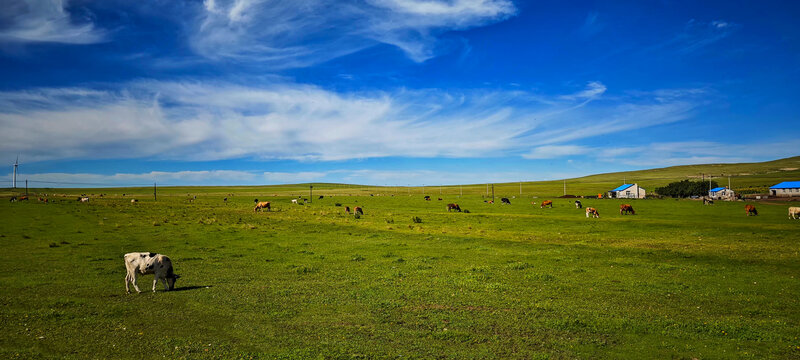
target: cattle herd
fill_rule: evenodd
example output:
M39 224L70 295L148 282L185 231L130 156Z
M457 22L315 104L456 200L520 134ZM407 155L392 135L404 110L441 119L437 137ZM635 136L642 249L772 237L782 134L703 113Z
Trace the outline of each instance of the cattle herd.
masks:
M127 272L125 279L126 292L130 293L129 285L132 284L136 291L140 292L136 281L140 275L154 274L152 291L156 292L156 287L159 281L163 282L165 291L174 290L176 280L181 276L175 274L171 260L165 255L147 252L125 253L124 259ZM266 210L271 212L271 203L267 201L260 201L254 198L254 212ZM357 217L365 215L362 206L354 206L351 211L351 206L345 206L345 213L354 215ZM629 204L621 204L619 208L620 215L636 215L635 209ZM599 218L600 214L595 207L585 207L585 218ZM790 219L800 219L800 207L789 207L788 214ZM745 216L757 216L758 212L755 206L751 204L745 204ZM447 211L462 212L462 208L456 203L449 203L445 206ZM10 202L25 201L29 200L28 196L12 196ZM553 208L553 201L545 200L540 203L540 208ZM83 193L77 200L82 203L88 203L90 198ZM291 203L300 205L299 199L304 203L308 200L301 197L297 199L291 199ZM580 200L575 200L574 204L576 209L582 209L583 205ZM509 198L501 198L501 204L511 205ZM39 202L48 203L47 197L38 197ZM138 204L138 199L130 199L131 204ZM430 201L431 197L426 195L423 200ZM196 195L188 200L191 201L196 200ZM493 201L487 200L484 203L493 204ZM714 203L703 201L706 205ZM227 202L228 198L224 197L223 202ZM317 198L323 199L324 195ZM336 206L342 206L338 202Z

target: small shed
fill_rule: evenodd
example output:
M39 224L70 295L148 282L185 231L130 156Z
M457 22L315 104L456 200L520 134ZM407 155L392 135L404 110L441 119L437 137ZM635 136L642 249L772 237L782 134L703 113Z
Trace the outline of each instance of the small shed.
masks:
M770 195L774 196L793 197L800 197L800 181L785 181L770 187Z
M710 190L709 193L709 197L712 199L717 199L730 200L735 198L735 194L733 190L729 189L726 187L718 187Z
M610 198L623 198L640 199L645 198L646 194L645 189L639 187L638 184L624 184L609 191L607 196Z

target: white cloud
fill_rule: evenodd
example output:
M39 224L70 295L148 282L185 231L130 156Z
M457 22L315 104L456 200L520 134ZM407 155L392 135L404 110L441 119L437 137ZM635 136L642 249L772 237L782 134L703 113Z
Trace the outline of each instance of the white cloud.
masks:
M23 43L34 42L46 42L76 44L88 44L102 42L106 40L106 33L102 30L96 28L90 18L85 17L79 21L73 21L74 16L67 12L68 0L10 0L3 3L0 13L0 42L18 42Z
M455 92L399 89L389 92L336 93L313 86L283 82L257 87L220 83L138 81L114 90L75 88L50 88L0 93L0 155L24 153L29 161L64 159L150 158L174 160L212 160L242 158L320 161L389 157L443 157L458 158L504 156L514 153L532 159L579 154L584 149L571 143L583 139L683 120L690 116L697 103L688 91L685 96L638 95L633 98L600 99L602 84L591 85L584 95L570 97L556 96L547 97L521 91L491 91L475 90Z
M256 0L206 0L201 15L188 28L192 29L188 35L193 49L201 55L213 59L230 59L256 62L276 68L304 67L352 53L382 43L399 47L414 61L420 62L435 56L439 35L447 31L461 30L503 20L515 14L517 10L509 0L456 0L452 1L390 0L344 1L307 0L283 2Z
M181 171L171 172L155 171L143 173L124 173L108 174L86 173L22 173L18 175L18 182L22 179L30 179L31 187L89 187L112 186L151 186L157 182L160 186L177 185L229 185L262 183L259 175L253 172L230 170L203 170L201 171ZM4 178L11 179L11 173Z
M591 150L587 147L576 145L548 145L544 146L540 146L533 149L530 153L522 155L523 158L530 159L547 159L575 155L582 155L587 153Z

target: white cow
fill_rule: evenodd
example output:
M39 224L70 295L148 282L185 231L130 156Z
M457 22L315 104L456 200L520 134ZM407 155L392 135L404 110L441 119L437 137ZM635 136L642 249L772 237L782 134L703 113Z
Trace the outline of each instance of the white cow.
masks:
M788 211L789 217L793 219L797 219L800 218L800 207L789 207Z
M154 279L152 289L154 293L159 279L162 279L166 291L173 290L175 285L176 280L181 276L174 274L172 263L168 257L160 254L144 252L136 252L123 255L127 272L125 280L126 292L130 294L129 283L133 284L135 290L139 293L141 292L136 283L138 275L143 275L154 274Z
M291 200L293 204L298 204L298 203L297 199L293 199Z
M87 203L89 202L89 198L87 197L82 197L78 200L81 202L85 202Z

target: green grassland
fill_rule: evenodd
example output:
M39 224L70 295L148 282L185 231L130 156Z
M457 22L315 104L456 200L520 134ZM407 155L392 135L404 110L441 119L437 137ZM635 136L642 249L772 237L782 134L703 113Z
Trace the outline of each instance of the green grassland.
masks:
M630 200L638 214L624 217L617 212L623 200L583 199L583 205L598 208L601 218L590 219L568 199L559 199L563 182L524 183L521 197L518 184L495 185L495 195L511 197L511 205L487 204L484 185L425 188L434 200L423 201L421 188L390 188L315 183L313 203L295 206L289 201L299 195L308 197L308 184L262 187L161 187L154 201L151 188L101 189L34 189L31 202L0 202L0 267L0 321L0 358L411 358L509 358L532 359L593 358L759 358L800 358L800 221L787 218L787 206L799 206L798 202L757 202L759 216L745 217L744 202L718 202L710 207L691 200ZM124 252L151 251L170 255L180 276L176 291L151 293L152 275L140 278L141 294L124 294ZM740 164L735 183L751 186L797 179L791 158L767 165ZM618 173L568 180L568 193L593 194L618 185ZM693 170L681 168L640 172L634 181L654 185L692 175ZM272 202L274 211L253 213L253 197ZM364 207L365 215L357 219L335 204ZM470 213L447 213L445 204L455 201ZM74 201L80 193L93 194L88 204ZM546 198L555 201L552 209L541 209L538 204ZM49 204L37 202L34 197L48 193Z

